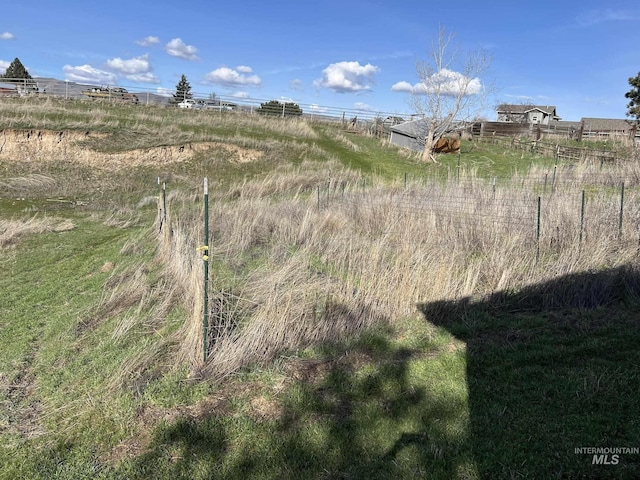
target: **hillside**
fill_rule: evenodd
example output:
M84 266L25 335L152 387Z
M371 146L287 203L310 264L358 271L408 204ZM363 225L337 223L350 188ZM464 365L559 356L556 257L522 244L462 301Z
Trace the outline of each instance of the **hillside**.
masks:
M638 353L638 157L623 164L563 164L496 145L465 142L460 155L440 156L438 164L427 164L375 138L322 123L253 117L226 112L193 112L137 106L51 100L4 99L0 104L0 270L0 378L0 478L89 478L561 478L634 478L640 475L640 454L621 454L617 464L593 464L591 455L575 454L575 447L639 446ZM208 330L203 336L203 253L208 254ZM204 252L203 179L208 178L209 246Z

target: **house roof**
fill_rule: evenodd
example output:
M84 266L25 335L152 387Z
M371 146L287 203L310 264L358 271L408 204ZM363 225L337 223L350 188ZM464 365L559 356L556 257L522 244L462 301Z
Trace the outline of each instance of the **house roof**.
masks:
M557 116L556 111L556 106L552 106L546 105L547 106L533 105L522 105L500 104L496 109L497 113L505 112L510 113L523 114L533 110L538 110L542 112L553 116Z
M584 122L584 126L585 130L606 131L629 131L632 127L631 123L624 119L591 118L583 117L581 122Z
M580 127L580 121L569 121L557 120L553 120L550 124L550 126L565 127L572 127L576 128L576 129Z
M430 119L416 119L418 120L409 121L389 127L391 131L414 138L423 137L425 136L429 129ZM437 138L449 131L457 130L460 126L459 122L453 122L448 124L440 125L434 133L434 137Z

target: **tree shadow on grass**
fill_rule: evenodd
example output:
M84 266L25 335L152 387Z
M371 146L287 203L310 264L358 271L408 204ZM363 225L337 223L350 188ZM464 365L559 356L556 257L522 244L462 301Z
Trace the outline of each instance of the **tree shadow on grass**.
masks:
M389 331L382 330L365 335L356 341L328 344L321 348L318 358L297 360L289 365L288 376L297 379L287 385L285 392L274 399L258 396L227 408L225 414L213 411L203 419L186 418L159 428L146 453L125 465L127 478L316 479L455 478L461 467L469 464L470 452L466 442L466 430L453 435L450 427L466 415L466 403L452 400L432 390L411 371L415 361L426 361L423 347L413 350L390 343ZM270 414L258 419L248 411L256 399L274 403Z
M493 479L502 478L640 478L640 454L624 454L593 457L594 453L577 453L576 449L583 447L640 447L640 277L637 268L622 267L595 273L572 274L514 292L500 292L480 301L437 302L419 305L427 321L444 328L467 344L467 379L470 421L470 447L481 478Z

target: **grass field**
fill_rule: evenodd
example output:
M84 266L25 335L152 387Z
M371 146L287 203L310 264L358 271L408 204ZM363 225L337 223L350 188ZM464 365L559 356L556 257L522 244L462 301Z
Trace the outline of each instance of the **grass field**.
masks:
M0 103L0 437L0 479L417 478L640 478L640 381L639 174L637 153L623 164L569 165L495 145L464 143L460 155L440 156L438 164L427 164L378 140L331 125L219 113L43 100L3 99ZM202 363L202 255L202 177L210 182L210 302L209 359ZM578 449L631 447L631 451L601 457ZM166 183L166 212L159 188Z

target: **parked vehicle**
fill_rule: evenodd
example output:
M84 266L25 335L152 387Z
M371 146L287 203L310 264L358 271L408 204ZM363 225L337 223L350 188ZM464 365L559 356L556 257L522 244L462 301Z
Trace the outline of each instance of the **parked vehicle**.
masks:
M192 99L185 99L177 104L179 108L197 109L198 105L196 101Z

